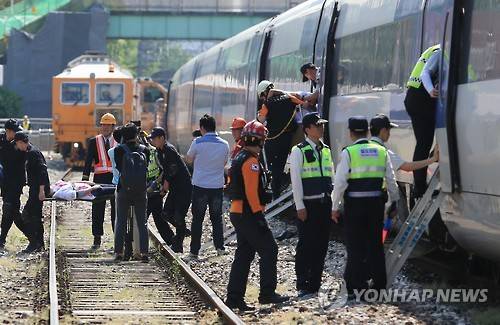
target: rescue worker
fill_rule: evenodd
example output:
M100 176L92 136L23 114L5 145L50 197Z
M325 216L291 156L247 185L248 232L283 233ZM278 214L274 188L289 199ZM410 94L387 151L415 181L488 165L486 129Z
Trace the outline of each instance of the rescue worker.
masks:
M295 93L288 93L281 90L274 89L274 85L270 81L264 80L258 84L257 91L258 98L264 103L258 111L258 121L262 123L266 122L267 128L269 131L269 135L265 145L265 153L269 169L272 175L272 183L271 185L274 199L278 198L285 184L284 175L284 169L288 154L291 148L293 134L297 127L295 119L296 110L296 106L304 103L298 98Z
M354 289L366 289L370 280L373 289L377 290L386 288L386 276L384 250L381 238L383 229L384 209L386 197L384 193L384 180L392 203L388 213L392 218L396 209L396 203L399 198L399 193L389 155L384 147L367 139L368 131L368 122L365 117L356 116L349 118L348 124L351 139L354 143L343 150L339 164L337 168L334 181L335 185L332 199L333 205L332 219L337 223L340 216L340 207L342 196L344 200L344 219L347 254L347 263L344 274L348 292L352 294Z
M320 93L320 89L318 87L320 76L320 72L319 68L314 65L315 64L309 62L301 66L300 71L303 77L302 81L304 82L311 81L312 86L315 90L311 95L311 92L308 96L304 96L305 103L304 107L314 107L318 101Z
M183 253L183 241L186 235L186 226L185 219L191 203L191 195L192 191L191 178L187 166L175 148L166 141L166 133L164 129L160 127L155 127L151 133L151 142L157 151L159 164L163 170L163 174L160 182L162 194L169 193L165 203L164 211L168 211L168 218L176 229L175 235L165 220L164 222L164 229L165 235L168 239L167 243L171 243L173 252L179 253ZM160 217L162 211L160 205Z
M328 246L331 223L331 215L332 207L331 198L333 178L333 165L330 148L322 142L324 127L327 120L321 119L318 113L311 113L304 116L302 123L304 132L306 136L305 141L293 147L290 159L290 171L293 195L298 218L297 226L299 237L296 249L295 268L297 279L296 287L299 297L317 293L320 287L323 269Z
M21 217L23 225L23 229L21 229L29 241L29 245L20 253L30 253L40 251L44 249L44 239L43 218L42 214L43 202L45 198L50 192L50 186L46 162L44 157L40 150L30 144L28 135L22 131L18 131L15 135L14 140L17 149L26 153L26 165L27 181L29 188L29 194L28 199L23 209Z
M229 186L229 193L231 200L230 219L235 229L237 237L237 247L231 268L227 290L227 296L226 305L230 308L245 311L256 309L246 304L244 300L250 266L257 252L260 258L260 287L259 302L263 304L274 303L280 303L290 299L275 292L277 284L277 261L278 247L269 228L263 213L264 205L270 201L264 194L263 173L263 168L259 161L259 156L264 144L267 131L263 124L255 120L247 123L242 132L243 148L232 163L231 172L231 182Z
M230 128L232 133L233 138L235 142L230 158L231 160L234 159L239 152L242 148L241 135L242 130L246 123L245 119L244 119L240 117L236 117L238 118L234 118L232 124Z
M0 226L0 251L4 249L7 235L13 223L21 230L23 225L19 222L20 218L20 198L24 186L26 182L25 163L25 152L16 150L14 140L16 132L21 130L16 119L8 119L5 124L5 133L0 134L0 162L3 167L3 171L4 177L1 188L3 205L2 206L2 220Z
M422 82L421 75L427 62L435 55L437 60L440 49L440 44L430 47L424 51L413 69L407 84L407 93L404 101L407 112L411 119L414 133L416 140L416 144L413 157L413 161L420 161L428 158L433 143L436 119L436 113L435 109L438 92L437 88L432 87L428 93ZM418 198L423 195L427 187L426 179L427 175L427 168L425 167L413 171L414 177L414 196ZM437 72L433 77L433 82L437 82Z
M83 171L82 180L85 181L89 180L92 164L94 164L94 173L93 182L97 184L112 184L113 176L113 170L111 161L108 152L109 149L115 147L117 144L112 135L116 122L115 118L111 113L107 113L102 116L100 121L101 129L101 133L95 137L89 140L87 154ZM101 238L104 233L103 227L105 214L106 201L97 201L92 203L92 233L94 237L94 241L91 249L95 250L99 248L101 244ZM115 200L110 200L111 208L111 223L114 230L115 223Z
M24 115L22 123L22 126L23 130L31 130L31 124L29 119L27 115Z

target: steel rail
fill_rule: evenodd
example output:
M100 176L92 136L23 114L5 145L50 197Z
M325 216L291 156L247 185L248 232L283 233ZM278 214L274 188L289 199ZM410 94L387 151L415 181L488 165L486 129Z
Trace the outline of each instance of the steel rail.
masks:
M224 324L231 324L240 325L244 323L230 308L226 306L222 300L217 295L187 264L171 250L160 237L159 233L148 224L148 229L150 236L150 238L158 249L160 253L172 263L177 264L185 277L195 288L199 293L203 295L207 302L215 308L220 314L224 321Z
M56 235L56 201L51 201L51 221L50 228L49 251L49 287L50 309L50 325L59 325L59 317L58 313L59 311L58 298L57 285L57 281L56 256L55 258L56 251L55 247Z

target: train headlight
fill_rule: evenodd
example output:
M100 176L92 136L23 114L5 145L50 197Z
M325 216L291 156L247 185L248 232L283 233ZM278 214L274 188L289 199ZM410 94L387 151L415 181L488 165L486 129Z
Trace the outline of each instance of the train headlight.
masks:
M77 149L79 147L79 143L75 143L77 142L73 143L73 147Z

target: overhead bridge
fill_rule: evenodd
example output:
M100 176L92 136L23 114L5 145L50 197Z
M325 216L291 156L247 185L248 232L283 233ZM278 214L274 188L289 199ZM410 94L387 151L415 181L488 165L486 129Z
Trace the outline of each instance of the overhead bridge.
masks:
M304 0L243 0L239 1L229 0L100 0L99 3L109 10L110 15L107 34L109 39L162 39L195 40L222 40L234 35L241 31L266 19L287 10ZM11 29L25 29L52 11L62 10L73 11L88 9L95 1L89 0L11 0L12 6L6 6L0 10L0 29L1 37L8 35Z

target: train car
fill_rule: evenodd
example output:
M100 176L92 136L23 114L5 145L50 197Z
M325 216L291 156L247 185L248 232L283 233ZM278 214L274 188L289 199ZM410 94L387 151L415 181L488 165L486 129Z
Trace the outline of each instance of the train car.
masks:
M112 113L117 120L117 126L132 120L141 120L144 129L148 131L156 125L164 125L165 121L166 107L165 103L167 92L163 86L149 79L143 79L135 80L131 73L114 62L106 54L94 53L87 53L68 63L67 67L62 73L53 77L52 86L52 100L53 128L58 149L68 165L75 166L83 165L88 139L98 134L100 117L106 113Z
M269 79L279 88L287 90L310 90L310 85L301 82L299 67L306 62L314 62L321 70L319 85L321 94L318 106L322 115L329 119L328 139L333 149L334 159L338 160L341 149L350 143L346 127L348 117L355 115L373 116L377 113L385 113L399 124L400 128L393 130L389 146L407 160L411 160L415 141L409 117L404 109L405 84L420 53L431 45L440 44L443 50L440 73L440 95L436 109L437 119L436 138L441 150L440 170L442 190L447 194L440 213L446 225L446 238L453 238L468 254L469 259L479 256L495 262L500 262L500 177L495 169L500 155L497 142L500 113L495 107L500 98L500 5L498 1L480 0L461 1L445 0L310 0L247 30L221 43L182 66L173 77L170 95L168 121L170 141L174 143L183 151L189 146L190 138L187 134L197 127L197 118L206 112L215 115L220 129L228 129L233 116L243 116L250 120L255 117L258 104L255 90L259 80ZM411 173L399 172L397 176L399 182L408 190L412 182Z

